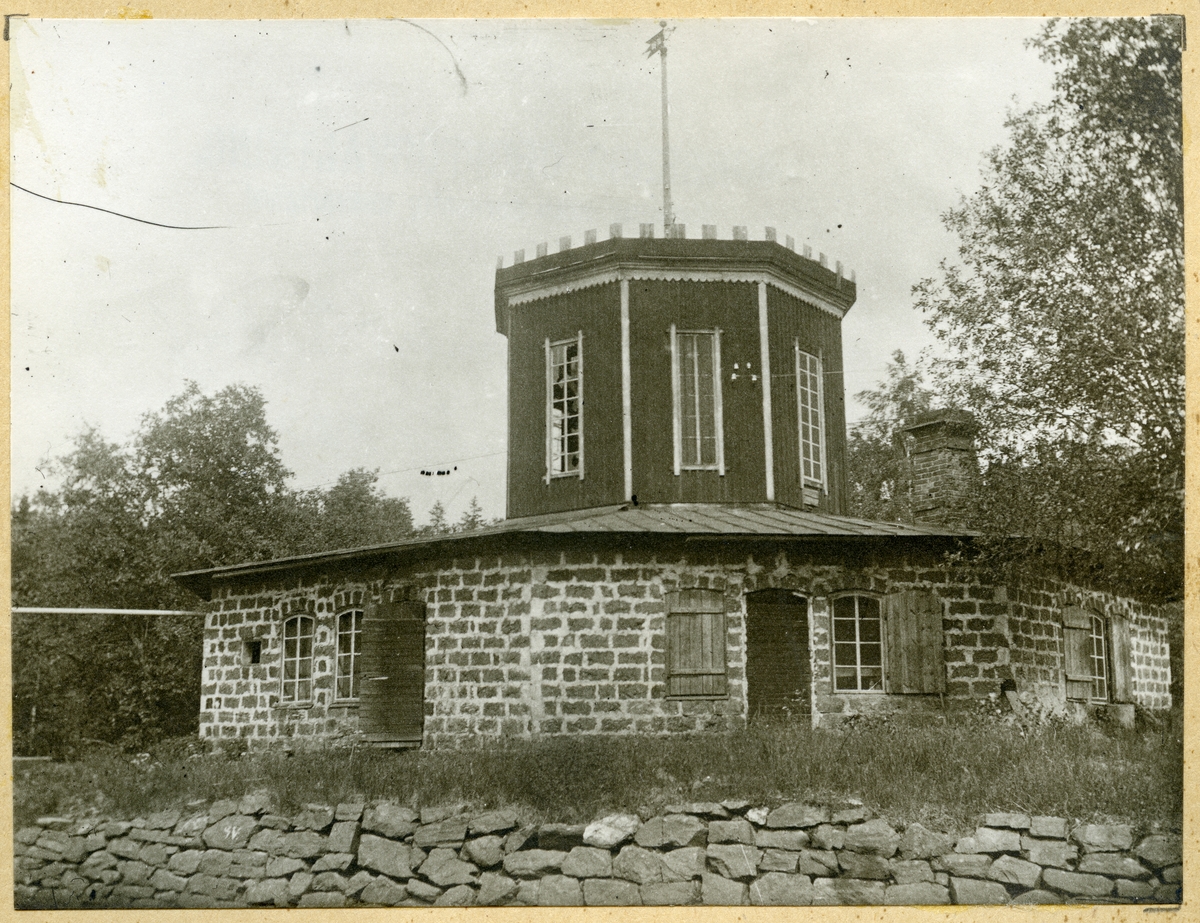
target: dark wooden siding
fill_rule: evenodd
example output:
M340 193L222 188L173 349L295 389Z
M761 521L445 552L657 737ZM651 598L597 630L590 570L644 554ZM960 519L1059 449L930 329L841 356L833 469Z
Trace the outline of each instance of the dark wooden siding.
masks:
M820 495L819 510L836 514L846 514L846 479L845 474L846 434L841 332L841 321L831 314L768 285L768 319L772 382L773 445L775 460L775 493L777 501L798 507L803 507L794 347L798 337L801 350L821 357L824 375L824 406L828 494Z
M624 471L622 430L619 283L612 283L512 307L509 337L509 397L508 518L618 503L624 499ZM583 418L584 478L560 477L545 483L546 463L546 402L545 340L548 336L552 342L573 337L583 330Z
M753 502L765 500L765 480L761 386L740 373L737 382L730 379L734 363L752 363L755 374L761 369L758 324L757 285L748 283L630 281L633 466L634 478L633 491L641 502ZM726 475L711 470L674 472L673 413L669 329L673 322L680 330L720 329Z

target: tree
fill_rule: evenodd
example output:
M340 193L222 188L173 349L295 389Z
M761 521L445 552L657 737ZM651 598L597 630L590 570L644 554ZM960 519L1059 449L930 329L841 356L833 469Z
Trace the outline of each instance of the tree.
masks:
M922 281L913 292L951 358L940 363L940 383L949 402L970 409L979 417L993 490L1003 481L1012 494L996 493L988 527L1018 530L1035 541L1069 540L1097 575L1152 597L1171 598L1182 591L1182 514L1184 411L1181 52L1179 17L1051 20L1031 45L1058 68L1051 102L1008 116L1009 142L987 154L983 186L944 217L959 240L958 263L942 262L940 279Z
M478 502L477 497L473 496L468 509L464 512L457 525L457 531L469 531L481 528L487 525L487 521L483 514L483 510Z
M318 491L312 495L319 509L314 537L317 547L312 550L343 548L399 541L414 532L411 511L407 500L386 496L377 485L378 472L359 468L343 473L335 485L323 494Z
M444 505L439 501L435 501L429 512L430 521L423 531L433 534L442 534L452 531L449 523Z

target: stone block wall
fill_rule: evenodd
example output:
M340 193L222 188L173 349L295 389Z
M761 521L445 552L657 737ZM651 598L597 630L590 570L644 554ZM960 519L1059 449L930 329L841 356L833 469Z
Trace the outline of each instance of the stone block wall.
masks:
M856 905L1179 903L1182 897L1182 839L1178 834L1138 831L1128 825L1073 824L1060 817L989 813L971 834L955 838L915 823L896 827L858 803L757 805L741 800L668 806L658 815L612 814L587 824L525 823L511 810L473 811L461 805L417 810L389 803L312 804L292 817L274 813L267 797L253 794L236 801L201 802L130 820L47 817L15 831L14 898L16 909L411 906Z
M767 555L717 548L673 552L585 550L582 546L570 551L541 551L427 559L419 564L347 568L302 579L284 577L217 584L206 630L200 733L211 738L244 738L252 743L345 737L358 733L358 705L334 700L336 616L371 599L418 599L426 604L425 743L433 746L476 735L532 736L565 733L661 733L727 729L743 724L746 716L746 594L765 589L790 589L808 599L813 721L832 724L849 715L940 710L945 702L938 696L833 692L830 628L832 594L852 590L880 594L913 588L932 592L942 601L947 701L997 694L1009 683L1049 701L1063 702L1060 608L1079 601L1132 621L1136 701L1156 709L1170 705L1165 620L1127 601L1035 580L1015 587L985 583L971 567L941 567L893 559L851 568L781 551ZM666 594L697 587L719 591L725 598L728 695L706 699L666 697ZM315 618L313 701L298 706L279 703L283 620L300 612ZM261 663L248 663L248 643L261 641Z

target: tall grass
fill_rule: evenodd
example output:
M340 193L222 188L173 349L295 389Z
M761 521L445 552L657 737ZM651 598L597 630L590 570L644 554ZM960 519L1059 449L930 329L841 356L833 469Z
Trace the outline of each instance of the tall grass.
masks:
M97 809L127 817L199 799L237 798L251 790L271 791L281 811L295 810L302 803L384 798L419 806L459 801L479 807L511 806L528 820L584 821L611 810L656 810L674 801L744 798L757 802L855 797L897 823L919 821L953 832L971 827L982 812L1008 810L1179 827L1182 809L1182 735L1178 721L1136 731L1055 725L1027 730L1005 725L914 726L883 722L832 733L786 722L757 724L737 732L685 737L583 737L480 743L449 750L400 752L345 748L235 756L188 754L178 745L136 760L115 751L72 764L42 764L16 770L13 808L18 825L42 814Z

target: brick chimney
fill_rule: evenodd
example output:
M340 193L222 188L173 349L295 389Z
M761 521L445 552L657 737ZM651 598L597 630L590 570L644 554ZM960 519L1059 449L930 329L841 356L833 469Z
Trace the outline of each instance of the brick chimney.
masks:
M979 469L974 439L979 426L971 413L957 410L934 410L917 415L904 428L913 478L912 496L913 510L918 521L949 526L967 526Z

